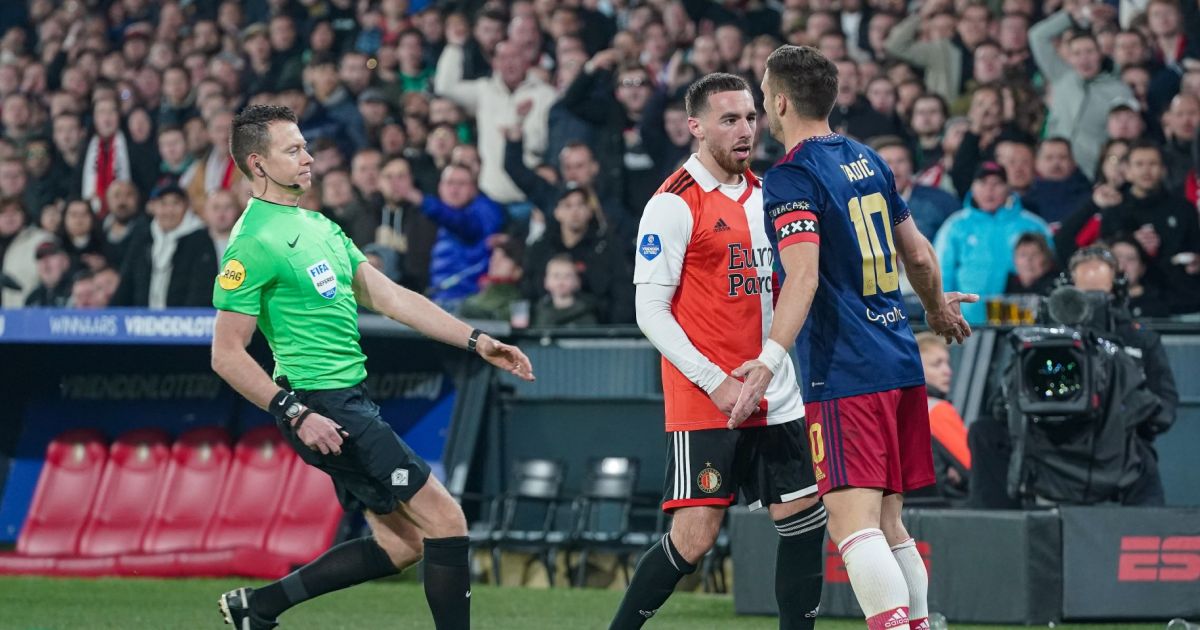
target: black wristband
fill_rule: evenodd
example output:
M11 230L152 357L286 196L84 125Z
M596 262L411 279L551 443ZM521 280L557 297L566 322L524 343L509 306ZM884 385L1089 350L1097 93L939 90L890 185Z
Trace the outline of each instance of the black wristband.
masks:
M299 399L291 392L281 389L272 399L268 406L268 410L275 418L279 422L287 424L290 419L286 412L294 405L300 404Z
M472 352L476 351L478 339L480 335L484 334L482 330L477 328L473 329L468 339L467 346L467 350Z

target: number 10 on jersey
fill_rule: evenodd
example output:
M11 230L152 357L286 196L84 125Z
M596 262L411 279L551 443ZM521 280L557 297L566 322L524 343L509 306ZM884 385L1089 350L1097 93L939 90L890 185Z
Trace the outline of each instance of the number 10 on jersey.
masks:
M854 225L862 260L863 286L863 296L870 296L882 291L886 293L897 290L899 286L899 277L896 262L896 252L892 235L890 214L885 197L880 193L874 193L870 195L849 199L849 216ZM883 236L886 241L886 252L872 216L880 214Z

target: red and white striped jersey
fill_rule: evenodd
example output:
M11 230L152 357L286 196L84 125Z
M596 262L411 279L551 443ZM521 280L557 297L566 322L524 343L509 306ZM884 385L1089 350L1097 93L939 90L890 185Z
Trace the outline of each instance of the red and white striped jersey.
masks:
M773 250L766 233L761 183L749 170L738 185L723 185L693 155L683 167L670 176L648 203L640 223L633 283L676 286L671 308L674 317L697 350L727 374L760 353L771 326L773 311ZM710 401L708 394L663 357L662 369L667 431L725 428L728 417ZM804 406L791 360L785 362L781 373L775 375L759 408L742 426L751 427L785 423L804 417Z

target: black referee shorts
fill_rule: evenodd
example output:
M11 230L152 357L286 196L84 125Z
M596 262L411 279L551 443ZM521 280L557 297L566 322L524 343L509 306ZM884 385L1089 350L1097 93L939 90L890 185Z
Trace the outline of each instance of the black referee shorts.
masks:
M368 397L365 385L361 383L350 388L326 390L298 390L294 392L304 404L340 425L350 435L344 438L340 455L323 454L306 446L293 431L283 430L285 437L304 462L325 472L332 478L338 500L346 511L356 511L365 508L382 515L395 511L399 503L409 501L428 480L430 468L381 418L378 406Z

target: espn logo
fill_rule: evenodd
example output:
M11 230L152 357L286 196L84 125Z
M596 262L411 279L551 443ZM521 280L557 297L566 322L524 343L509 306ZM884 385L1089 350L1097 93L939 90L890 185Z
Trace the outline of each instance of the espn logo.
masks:
M850 583L846 566L836 545L827 540L824 571L824 579L826 583ZM916 541L916 547L924 562L927 573L931 573L931 566L932 548L930 543L922 541Z
M1200 581L1200 536L1126 536L1121 538L1121 552L1118 565L1118 582L1183 582Z

